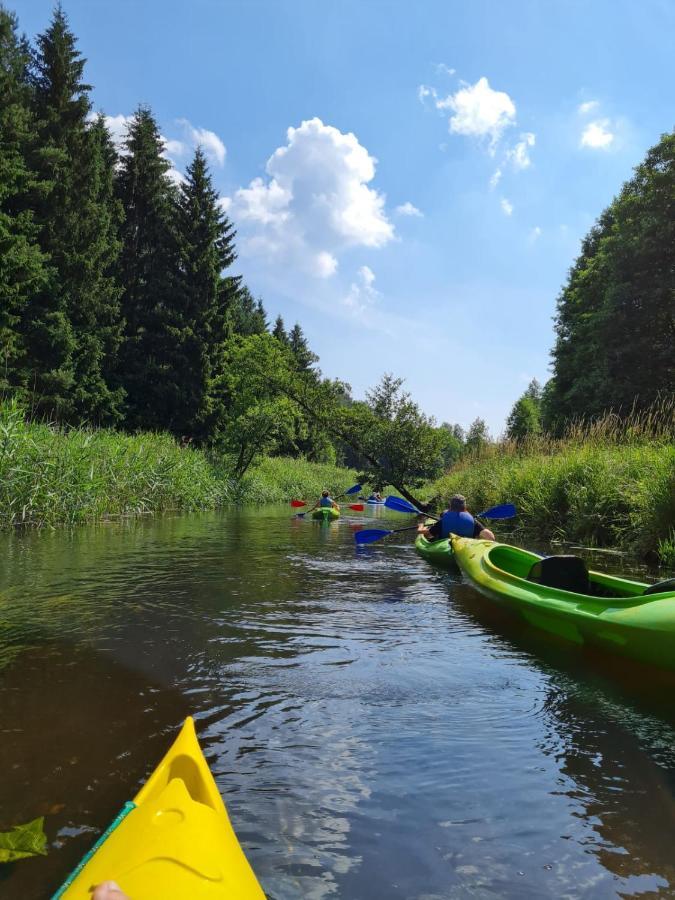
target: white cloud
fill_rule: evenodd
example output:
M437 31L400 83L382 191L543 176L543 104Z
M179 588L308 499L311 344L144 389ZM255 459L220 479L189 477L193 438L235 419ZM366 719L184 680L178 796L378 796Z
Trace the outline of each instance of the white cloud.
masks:
M105 123L114 144L118 152L124 151L124 142L126 139L128 127L134 116L127 116L120 114L116 116L104 116ZM98 117L93 113L88 116L90 121Z
M436 70L438 74L444 74L449 76L453 76L456 74L456 70L447 66L447 65L443 63L436 64Z
M582 103L579 105L578 110L579 114L585 115L593 111L599 107L599 102L596 100L591 100Z
M534 147L536 138L532 132L521 133L521 138L512 149L508 150L506 154L506 158L516 171L528 168L531 164L531 159L529 154L530 148Z
M612 143L615 136L610 130L611 124L609 119L600 119L589 123L584 130L581 136L580 142L580 146L595 149L607 149Z
M490 188L495 189L501 179L502 175L502 170L500 167L495 170L490 180Z
M431 87L424 85L419 85L418 90L418 98L420 102L424 105L427 99L432 98L435 102L437 99L437 93L435 89Z
M351 133L344 133L316 118L304 122L297 128L290 127L287 132L287 143L276 150L266 163L267 178L255 178L248 186L235 192L230 210L233 219L241 226L240 237L242 253L264 257L268 263L290 264L316 277L327 278L337 270L339 252L349 247L382 247L395 237L394 229L385 212L385 196L369 186L374 177L376 161Z
M375 304L381 295L373 286L375 280L375 276L373 272L368 266L364 265L358 269L355 281L351 284L349 292L342 302L355 316L362 317Z
M396 207L395 212L399 215L413 217L423 217L423 213L409 201L408 201Z
M173 139L169 139L163 138L165 155L172 158L175 157L181 157L187 154L188 150L188 146L181 141Z
M224 213L228 213L232 202L232 198L225 196L220 196L216 202L216 204L220 209Z
M538 226L534 226L531 230L529 234L529 239L531 243L533 243L538 240L542 233L542 229Z
M473 85L465 85L455 93L435 102L436 108L444 110L452 110L453 114L449 120L449 128L451 132L480 139L489 138L492 153L504 130L515 123L516 115L516 108L514 103L506 92L492 90L486 77L482 77Z
M180 125L187 141L160 135L163 145L163 155L171 163L171 168L166 174L177 186L186 180L179 170L177 160L183 160L192 150L201 145L208 159L220 166L224 164L226 153L225 146L215 133L207 130L193 127L187 119L180 119L175 122ZM129 125L133 122L134 116L120 114L115 116L104 116L105 122L118 153L126 152L125 143ZM97 117L91 113L88 119L92 120Z
M338 265L337 259L330 253L326 251L321 251L315 255L313 260L315 273L318 277L325 278L329 278L337 271Z
M502 210L506 216L511 216L513 212L513 206L509 200L505 198L501 198L500 205Z
M220 138L212 131L202 128L195 127L186 119L177 119L177 123L183 128L191 148L196 149L197 146L201 146L205 154L211 163L215 164L221 167L224 165L226 156L226 147Z

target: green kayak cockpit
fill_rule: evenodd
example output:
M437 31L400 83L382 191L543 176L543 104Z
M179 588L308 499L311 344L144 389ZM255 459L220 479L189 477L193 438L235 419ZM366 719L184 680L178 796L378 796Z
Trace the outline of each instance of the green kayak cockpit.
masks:
M588 570L584 560L577 556L558 556L542 557L536 554L506 545L497 544L487 552L486 557L490 564L502 572L542 587L560 590L588 597L599 598L632 599L644 595L648 589L651 596L655 593L648 585L626 579ZM671 590L664 582L663 591Z

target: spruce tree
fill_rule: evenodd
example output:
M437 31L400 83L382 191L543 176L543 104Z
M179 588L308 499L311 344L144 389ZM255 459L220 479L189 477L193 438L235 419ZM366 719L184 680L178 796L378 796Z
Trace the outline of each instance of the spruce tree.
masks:
M34 295L44 288L46 280L45 259L37 243L37 229L32 211L32 196L37 186L37 177L29 162L30 147L35 144L34 121L31 109L31 92L28 79L29 49L26 42L18 38L16 17L0 6L0 344L0 391L22 387L21 368L24 351L21 323L27 307Z
M157 124L148 108L140 106L130 123L117 178L117 193L124 209L124 219L121 230L122 246L119 263L119 280L123 288L122 311L125 322L124 340L120 353L119 377L127 395L127 425L132 428L171 429L178 397L173 370L176 364L176 334L171 312L177 290L178 249L173 224L176 208L176 191L167 174L170 166L163 154L164 147Z
M223 417L218 394L213 385L223 369L223 345L226 335L230 282L224 280L223 273L236 259L233 227L220 208L202 149L198 148L179 191L176 220L179 255L179 270L176 285L177 289L171 311L176 342L176 364L172 373L176 386L177 401L172 430L204 440L214 432Z
M264 334L267 330L267 318L261 299L256 301L246 285L238 285L230 306L230 320L233 333L246 337L256 334Z
M282 345L287 346L289 342L288 336L285 330L284 322L282 316L279 314L276 319L272 332L272 334Z
M85 64L63 11L59 5L46 32L38 37L34 66L34 97L38 144L35 157L45 190L37 208L41 247L50 260L50 284L30 313L31 364L43 407L70 421L93 420L100 423L113 423L120 418L121 392L107 384L105 373L110 370L120 334L119 290L115 282L114 268L119 249L117 234L120 210L113 197L111 148L101 121L90 127L89 87L82 79Z
M295 358L297 369L301 372L307 372L313 369L313 367L318 361L318 356L311 351L300 325L296 323L288 336L288 340L289 346Z

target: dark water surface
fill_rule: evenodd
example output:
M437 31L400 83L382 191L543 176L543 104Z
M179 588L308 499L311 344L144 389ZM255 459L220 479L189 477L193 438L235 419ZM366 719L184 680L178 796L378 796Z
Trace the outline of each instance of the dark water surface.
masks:
M367 899L675 897L675 687L635 668L583 656L493 619L491 609L458 575L440 573L416 556L406 534L355 553L349 520L326 526L290 518L288 509L277 507L0 538L0 830L44 814L50 849L48 857L0 867L0 898L46 898L158 762L186 713L195 714L199 736L244 848L269 897Z

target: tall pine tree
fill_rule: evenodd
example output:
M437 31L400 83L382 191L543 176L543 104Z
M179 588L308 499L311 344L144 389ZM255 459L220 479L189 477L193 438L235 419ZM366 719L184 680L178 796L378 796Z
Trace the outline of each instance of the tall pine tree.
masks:
M282 316L279 314L276 319L272 330L272 334L279 342L285 346L287 346L289 342L288 336L286 332L284 322Z
M176 381L177 402L172 430L204 440L214 432L223 415L215 382L223 370L223 345L226 337L228 309L232 301L233 279L224 277L223 272L235 261L234 229L219 205L202 149L198 148L179 190L176 223L179 252L179 268L175 301L173 307L175 334L177 340L176 359L173 375Z
M85 61L81 56L63 10L59 5L46 32L38 37L34 66L34 97L38 145L35 155L44 190L35 213L40 227L40 245L50 261L50 284L30 313L31 356L29 363L34 372L41 406L70 421L92 420L98 423L114 423L120 419L121 392L109 386L105 378L120 337L119 290L115 282L114 268L119 249L118 239L119 209L113 198L111 149L101 121L90 127L90 86L82 81Z
M318 356L309 349L309 346L299 323L296 323L288 335L289 346L295 358L297 369L301 372L307 372L312 370L314 365L318 362Z
M24 349L21 324L27 305L46 284L45 259L37 243L37 230L32 210L33 194L37 186L37 178L29 163L30 148L35 144L34 121L31 109L31 92L28 79L29 49L25 41L18 38L16 17L0 6L0 390L21 387L20 371Z
M176 207L176 190L168 176L170 165L163 154L164 145L156 122L148 108L140 106L130 123L117 179L117 192L124 208L124 219L121 232L123 242L119 265L119 280L123 287L122 310L125 321L124 341L120 354L119 376L127 395L127 425L132 428L171 429L178 397L172 372L175 365L177 338L171 312L177 288L178 248L173 223Z

